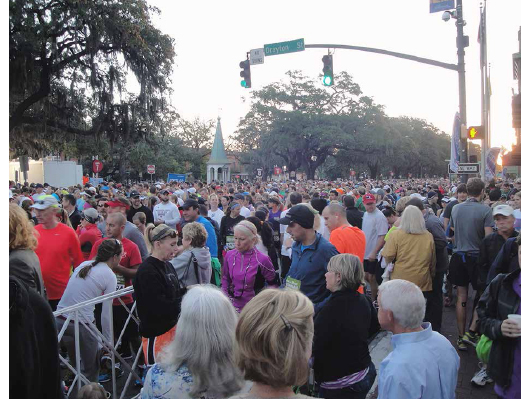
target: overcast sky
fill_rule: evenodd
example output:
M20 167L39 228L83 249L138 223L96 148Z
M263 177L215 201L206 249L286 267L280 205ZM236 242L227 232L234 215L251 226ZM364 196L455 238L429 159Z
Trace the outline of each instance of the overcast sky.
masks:
M191 119L197 116L207 120L220 115L225 138L232 134L249 108L250 90L240 87L239 62L245 59L247 51L261 47L265 44L303 38L306 44L344 44L378 48L420 56L450 63L457 63L455 19L444 23L441 12L429 14L429 0L362 0L330 1L332 8L325 8L326 1L206 1L154 0L150 2L163 12L154 22L160 29L174 38L176 51L172 102L183 118ZM347 71L361 87L363 92L385 107L389 116L405 115L425 119L450 135L454 114L458 109L458 85L457 72L387 56L349 50L336 50L334 57L334 72ZM488 59L491 66L492 100L492 145L510 146L515 140L511 123L511 104L512 88L518 89L512 75L512 53L519 51L518 30L521 24L521 0L489 0L487 4L488 22ZM257 89L284 78L288 69L299 69L319 81L325 49L307 49L303 52L266 57L263 65L252 66L252 88ZM468 125L480 124L480 83L478 31L480 0L464 0L465 33L471 39L466 51Z

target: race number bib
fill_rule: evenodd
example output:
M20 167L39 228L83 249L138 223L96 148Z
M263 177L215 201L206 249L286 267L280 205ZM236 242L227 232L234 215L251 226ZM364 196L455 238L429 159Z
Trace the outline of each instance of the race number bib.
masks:
M290 277L287 277L286 280L286 288L300 291L301 283L301 281Z
M116 274L117 280L117 282L116 291L121 290L125 288L125 277L119 274Z
M234 237L235 236L226 236L226 246L228 250L233 250L235 248Z

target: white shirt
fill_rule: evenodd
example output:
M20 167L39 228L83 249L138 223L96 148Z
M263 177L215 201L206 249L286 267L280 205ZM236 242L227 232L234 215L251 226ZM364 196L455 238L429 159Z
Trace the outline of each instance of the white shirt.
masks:
M287 250L285 243L286 239L291 237L287 232L286 234L287 225L280 224L281 242L281 255L288 256L286 257L291 257L291 253L292 251L290 246ZM288 210L286 210L281 213L280 219L281 219L286 216Z
M325 221L323 216L320 216L321 223L319 229L316 231L319 233L328 241L330 240L330 233L329 229L325 226Z
M251 211L247 208L243 206L244 207L241 207L240 211L240 215L246 218L250 216L251 215Z
M161 220L170 227L175 229L177 224L181 221L181 216L179 211L176 205L169 201L165 204L164 202L159 203L155 206L153 211L154 221Z
M106 263L101 262L92 267L85 279L78 276L78 272L95 261L92 260L84 262L77 267L70 278L63 295L57 307L57 311L97 297L116 291L117 279L115 274ZM101 319L102 328L104 336L110 340L110 329L109 306L112 306L112 300L106 300L103 304ZM95 304L82 307L78 312L79 318L83 321L93 323L95 319L94 314ZM63 315L67 317L68 313Z
M218 224L220 228L220 226L222 217L224 216L224 212L220 209L218 207L216 211L212 211L210 208L208 211L208 216Z

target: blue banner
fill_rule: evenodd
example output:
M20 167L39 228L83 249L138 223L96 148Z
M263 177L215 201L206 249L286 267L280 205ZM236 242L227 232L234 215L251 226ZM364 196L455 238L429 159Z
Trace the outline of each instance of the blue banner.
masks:
M169 173L167 178L167 182L170 183L171 181L184 182L186 181L186 176L185 174L181 174Z
M430 6L430 13L440 12L441 11L450 10L455 8L455 4L454 0L429 0Z

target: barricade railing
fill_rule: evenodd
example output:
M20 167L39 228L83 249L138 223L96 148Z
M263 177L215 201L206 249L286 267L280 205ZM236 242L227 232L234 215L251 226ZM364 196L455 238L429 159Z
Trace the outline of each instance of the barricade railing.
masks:
M130 382L133 378L140 380L141 376L135 372L142 352L142 343L137 351L135 360L131 366L116 350L120 345L125 332L132 318L138 324L138 319L134 314L136 307L136 301L134 301L130 310L120 297L134 293L133 287L126 287L126 288L58 310L53 313L55 317L61 316L64 321L63 325L58 334L58 342L60 343L70 322L74 322L75 365L71 365L68 360L59 354L60 361L74 374L74 378L68 390L68 396L75 388L79 390L83 384L99 381L90 381L81 373L80 334L80 324L84 327L86 331L95 337L99 345L109 353L111 358L112 386L112 398L118 399L116 379L116 358L120 362L121 366L125 368L129 373L127 380L121 393L121 397L123 398L129 386ZM110 342L99 330L93 323L80 319L80 312L83 308L110 301L109 311L110 327ZM129 313L122 330L114 346L114 337L113 312L113 300L118 299L122 307Z

